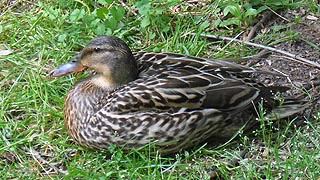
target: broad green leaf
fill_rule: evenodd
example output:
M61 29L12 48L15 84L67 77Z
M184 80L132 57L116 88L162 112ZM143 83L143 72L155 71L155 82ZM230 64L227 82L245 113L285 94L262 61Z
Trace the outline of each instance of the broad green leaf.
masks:
M125 13L125 9L121 6L113 6L110 10L111 15L118 21L122 19Z
M246 11L244 17L252 16L255 17L258 13L256 9L251 8L247 10Z
M279 6L286 4L289 4L288 0L281 0L283 1L275 0L267 0L266 3L266 4L270 5Z
M161 31L164 32L168 32L170 29L170 27L166 25L164 27L163 25Z
M94 27L98 26L98 25L101 21L101 20L97 18L97 19L92 20L91 22L88 22L86 23L90 25L90 27Z
M75 11L74 9L70 15L70 21L74 21L73 22L77 21L82 18L83 18L85 14L85 10L83 9L75 9Z
M219 8L214 9L214 12L212 13L217 14L221 11L221 8L217 7Z
M208 25L210 25L208 21L204 21L199 27L199 30L202 31L206 28L210 26Z
M213 25L214 27L218 27L221 23L222 22L221 19L216 19L218 20L213 21Z
M141 22L141 27L144 28L146 27L150 24L150 20L148 16L145 16Z
M109 19L105 21L106 26L114 30L115 29L117 28L117 22L115 18L114 17L110 17Z
M103 5L110 4L114 1L112 0L98 0L98 3Z
M234 18L230 18L228 19L227 19L221 22L219 26L222 27L226 26L233 25L233 24L239 26L241 25L241 21L238 19Z
M98 18L103 19L104 19L106 14L108 14L108 9L106 7L102 7L102 8L97 9L96 13L98 17Z
M96 22L101 21L97 18L96 17L96 16L91 14L86 14L82 19L85 24L92 24L95 20Z
M251 3L246 2L243 6L245 10L246 9L247 10L252 8L252 7Z
M96 33L94 34L101 35L105 34L105 32L106 28L104 24L100 23L99 23L94 32Z
M54 9L51 7L47 9L46 8L46 13L45 13L49 19L53 20L57 19L58 15L59 17L60 9Z
M241 18L241 13L239 5L229 5L224 9L223 13L225 16L229 14L230 13L234 16L239 18L240 16Z
M143 15L147 15L149 13L151 6L151 4L147 1L149 0L141 0L143 1L138 1L136 4L136 5L139 10L139 14Z
M111 28L107 28L105 32L105 35L112 35L112 31L113 32Z
M157 15L164 14L162 13L166 10L164 8L160 8L158 7L154 9L152 9L153 11L152 10L153 14L153 15Z
M268 7L266 6L262 6L258 8L257 11L258 14L268 9Z
M66 39L67 35L66 34L62 34L58 36L58 41L61 42L62 42Z
M153 32L149 34L149 39L151 40L155 38L156 34Z
M72 5L73 1L59 0L58 1L59 5L65 8Z

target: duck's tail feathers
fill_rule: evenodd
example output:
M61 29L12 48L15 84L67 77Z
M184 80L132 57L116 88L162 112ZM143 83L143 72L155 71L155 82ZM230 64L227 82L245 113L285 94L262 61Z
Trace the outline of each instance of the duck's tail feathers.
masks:
M282 104L281 104L273 109L271 113L268 114L267 117L273 120L285 118L290 117L299 113L301 113L301 114L307 110L309 111L310 109L309 115L312 114L315 107L320 105L320 96L313 96L313 99L311 100L307 100L309 99L305 96L307 95L301 95L300 97L296 98L285 98Z
M274 120L281 119L293 116L294 115L300 113L304 111L309 107L310 107L312 103L302 100L288 100L286 99L283 104L280 105L272 110L272 112L267 115L267 119Z

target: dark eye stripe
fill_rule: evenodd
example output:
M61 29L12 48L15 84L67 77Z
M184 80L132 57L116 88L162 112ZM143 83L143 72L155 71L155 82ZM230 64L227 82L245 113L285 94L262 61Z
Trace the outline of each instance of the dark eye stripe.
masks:
M109 51L107 49L101 48L93 48L92 54L93 52L98 53L105 51Z
M98 47L96 48L87 48L83 50L81 54L81 58L84 58L91 55L95 53L102 53L110 50L106 48L102 48Z

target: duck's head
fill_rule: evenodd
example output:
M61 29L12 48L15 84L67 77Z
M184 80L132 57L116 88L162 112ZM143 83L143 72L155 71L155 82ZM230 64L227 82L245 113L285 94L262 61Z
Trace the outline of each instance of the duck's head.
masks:
M136 79L138 75L138 71L137 64L134 58L130 49L125 42L118 38L111 36L98 36L90 41L87 45L81 52L74 57L67 63L59 66L50 71L49 75L53 77L57 77L89 69L96 71L95 75L90 78L92 82L102 87L115 87L120 86Z

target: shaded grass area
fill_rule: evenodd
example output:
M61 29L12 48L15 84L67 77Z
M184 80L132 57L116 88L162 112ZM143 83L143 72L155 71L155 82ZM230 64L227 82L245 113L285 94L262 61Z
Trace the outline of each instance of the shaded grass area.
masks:
M196 3L185 2L180 5L175 1L149 4L145 1L130 1L126 3L102 1L96 2L79 1L63 2L40 1L29 3L22 1L13 1L8 6L2 5L0 20L0 50L11 50L10 54L0 56L0 139L0 179L19 178L87 178L166 179L207 179L211 178L234 179L244 178L253 179L277 178L281 179L294 178L316 179L320 177L320 166L319 142L320 132L319 122L320 114L316 114L313 121L306 120L306 126L296 127L290 123L284 128L279 129L267 126L262 126L252 133L253 138L241 133L239 138L224 146L216 147L201 146L191 150L186 150L171 156L161 156L151 147L138 151L123 152L119 147L112 147L104 151L96 151L85 149L74 144L67 134L63 124L63 102L66 92L76 80L80 79L83 75L70 76L56 79L49 78L46 73L56 65L66 61L90 39L97 34L113 34L125 40L133 50L156 51L167 51L211 58L241 57L254 54L257 50L246 46L218 41L208 42L197 35L189 36L191 32L198 33L214 31L218 34L236 36L249 27L261 12L257 12L248 18L241 17L250 10L244 8L239 10L238 14L229 13L226 17L222 15L227 6L245 6L241 1L228 4L218 1L211 3L203 1ZM315 15L319 15L319 7L313 1L303 2ZM259 38L266 39L267 44L274 43L277 34L285 31L276 31L271 35ZM289 1L280 8L294 8L295 4ZM251 8L258 10L264 6L260 4ZM229 160L240 159L234 164ZM268 8L280 7L268 4ZM245 157L240 155L242 151L246 152ZM295 34L287 29L287 34ZM289 39L283 38L283 42Z

